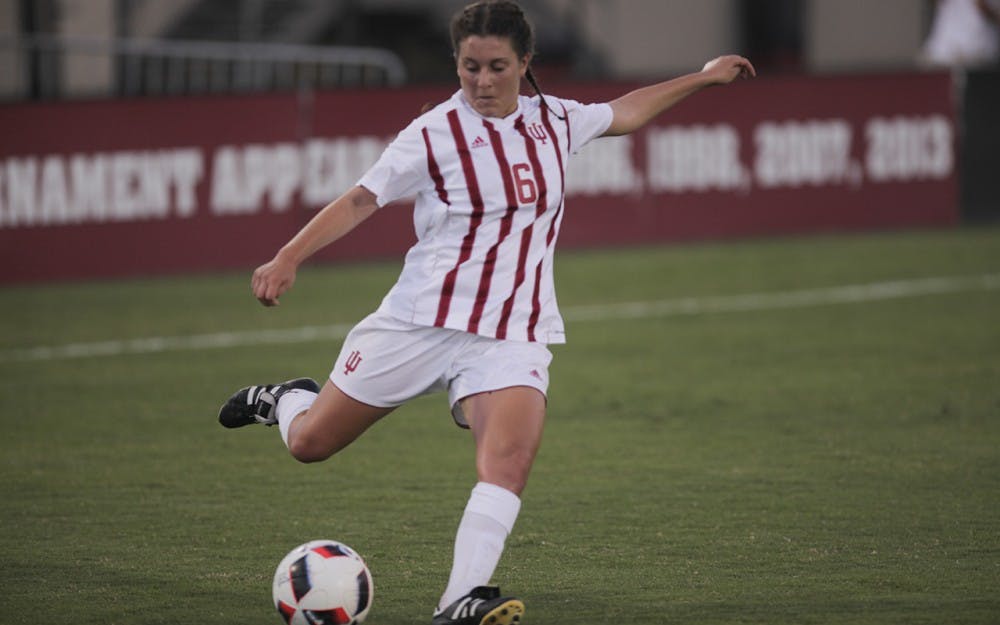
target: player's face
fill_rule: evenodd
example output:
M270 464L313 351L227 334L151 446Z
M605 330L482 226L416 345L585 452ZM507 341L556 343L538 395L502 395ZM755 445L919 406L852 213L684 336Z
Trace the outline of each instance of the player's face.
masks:
M486 117L502 118L516 111L521 78L525 75L530 57L518 58L508 37L470 35L460 42L457 61L457 71L465 98L477 112Z

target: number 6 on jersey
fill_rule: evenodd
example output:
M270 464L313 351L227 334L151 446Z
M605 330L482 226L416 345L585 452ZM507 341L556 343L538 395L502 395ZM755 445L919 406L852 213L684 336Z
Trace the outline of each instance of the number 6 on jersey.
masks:
M538 198L537 189L535 181L531 174L531 167L526 163L517 163L512 166L512 172L516 185L518 199L521 204L534 204Z

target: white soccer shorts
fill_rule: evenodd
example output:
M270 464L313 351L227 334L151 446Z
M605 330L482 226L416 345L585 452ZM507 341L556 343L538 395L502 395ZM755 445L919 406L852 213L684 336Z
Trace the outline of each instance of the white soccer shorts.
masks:
M471 395L516 386L533 387L546 396L549 381L548 368L553 355L544 344L491 338L451 329L414 325L377 312L363 319L346 337L330 379L341 391L360 402L377 407L396 407L420 395L447 390L453 418L458 426L468 427L458 401Z

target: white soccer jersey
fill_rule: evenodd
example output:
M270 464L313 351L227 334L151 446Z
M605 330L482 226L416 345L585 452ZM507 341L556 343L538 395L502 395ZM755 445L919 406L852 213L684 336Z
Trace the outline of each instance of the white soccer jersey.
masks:
M564 324L558 310L553 280L553 252L563 213L567 156L607 130L613 118L608 104L587 104L546 96L552 111L542 106L539 97L519 96L517 111L505 118L485 118L473 109L460 92L415 120L398 135L358 184L375 193L378 205L415 195L414 222L418 240L407 254L401 276L382 302L380 311L412 324L450 328L501 339L555 343L565 342ZM567 119L559 120L553 110Z

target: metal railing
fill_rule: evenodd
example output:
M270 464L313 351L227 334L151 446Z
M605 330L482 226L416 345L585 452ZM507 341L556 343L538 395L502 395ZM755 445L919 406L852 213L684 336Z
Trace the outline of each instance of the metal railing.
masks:
M65 87L66 62L72 58L104 58L111 64L110 83L104 86L107 95L126 97L150 95L173 95L252 92L355 87L397 86L405 83L407 75L403 61L394 53L382 48L169 40L109 39L93 37L34 35L18 37L0 36L0 49L16 56L27 97L46 99L74 97Z

